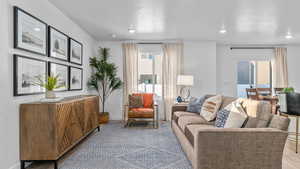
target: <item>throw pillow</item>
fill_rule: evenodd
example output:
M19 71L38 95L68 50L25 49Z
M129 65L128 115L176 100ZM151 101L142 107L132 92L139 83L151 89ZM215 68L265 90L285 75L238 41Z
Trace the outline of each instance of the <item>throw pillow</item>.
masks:
M129 104L130 108L142 108L143 106L143 97L140 95L129 95Z
M218 111L222 103L222 97L221 95L218 95L211 97L205 100L205 101L202 107L200 115L202 115L203 116L205 120L209 121L213 121L216 117Z
M244 124L247 119L247 114L243 108L241 102L236 101L234 102L233 102L227 106L222 110L220 110L217 114L215 125L216 127L223 128L241 128Z
M202 96L204 97L197 98L193 97L191 98L187 107L187 111L190 112L196 113L200 113L202 107L204 103L207 98L207 96Z

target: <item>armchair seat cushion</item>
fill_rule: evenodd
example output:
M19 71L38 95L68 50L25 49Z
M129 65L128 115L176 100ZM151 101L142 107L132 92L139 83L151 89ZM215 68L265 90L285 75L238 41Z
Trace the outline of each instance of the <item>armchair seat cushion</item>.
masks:
M129 110L128 115L129 118L153 118L154 116L154 109L152 108L133 108Z
M180 129L181 129L183 133L184 132L187 126L187 125L196 124L203 124L212 125L215 123L213 122L209 122L202 117L203 116L197 115L199 116L183 116L179 117L178 121L178 125Z

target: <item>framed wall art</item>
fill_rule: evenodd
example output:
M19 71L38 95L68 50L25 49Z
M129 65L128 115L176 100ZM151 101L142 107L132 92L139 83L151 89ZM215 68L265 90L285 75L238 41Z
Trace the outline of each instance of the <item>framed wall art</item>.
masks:
M69 69L67 65L60 64L52 62L48 62L48 75L55 76L59 75L57 76L59 77L58 84L59 86L63 86L59 88L54 90L55 91L67 91L69 87L68 82L69 84Z
M79 42L71 38L70 39L70 62L75 64L82 65L83 53L83 45Z
M48 39L49 37L49 57L51 57L62 60L67 61L68 61L68 53L69 51L68 46L69 48L68 42L69 44L68 36L56 29L50 26L49 25L48 31L49 29Z
M47 24L41 20L35 17L23 10L17 7L14 7L14 46L15 48L43 55L47 55Z
M47 73L47 62L42 60L31 58L24 56L18 55L14 55L14 96L30 95L35 94L40 94L45 92L44 88L37 85L35 85L39 79L46 81Z
M69 90L82 90L83 72L81 68L79 68L70 66L70 70L69 73L70 71L69 82Z

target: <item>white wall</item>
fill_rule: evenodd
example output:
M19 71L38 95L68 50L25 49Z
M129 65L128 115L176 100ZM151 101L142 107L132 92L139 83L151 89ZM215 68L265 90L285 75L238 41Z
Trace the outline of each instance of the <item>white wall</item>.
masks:
M0 52L0 75L1 79L0 88L0 139L0 169L10 169L19 168L19 104L22 103L37 100L45 96L41 95L36 95L17 97L13 97L13 54L15 53L37 58L42 58L46 60L51 60L51 59L19 50L13 49L13 6L16 5L49 24L53 26L72 37L83 43L84 58L83 63L84 72L83 91L59 93L59 96L66 96L82 94L86 94L88 93L86 85L86 81L90 73L90 70L88 66L88 58L94 54L96 41L91 36L81 29L78 25L73 22L60 11L46 0L0 0L0 35L1 39Z
M183 73L187 75L194 75L194 85L191 89L191 95L197 97L207 94L216 94L216 43L209 41L184 41L184 45L183 66Z

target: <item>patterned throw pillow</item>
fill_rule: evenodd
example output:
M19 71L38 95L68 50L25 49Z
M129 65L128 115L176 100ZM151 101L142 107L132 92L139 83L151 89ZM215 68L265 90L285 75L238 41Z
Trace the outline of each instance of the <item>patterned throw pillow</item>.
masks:
M204 97L197 98L193 97L191 98L187 107L187 111L190 112L196 113L200 113L202 107L204 103L207 98L207 96L202 96Z
M205 100L205 101L202 107L200 115L202 115L203 116L205 120L209 121L213 121L216 117L218 111L222 103L222 97L221 95L218 95L211 97Z
M218 112L217 115L216 119L215 126L221 128L241 128L247 119L248 118L247 114L242 106L242 103L238 101L234 101L223 109Z
M130 108L142 108L143 106L143 97L140 95L129 95L129 104Z
M229 110L225 109L221 109L221 110L217 112L217 118L216 116L215 126L219 128L224 128L226 121L230 112Z

